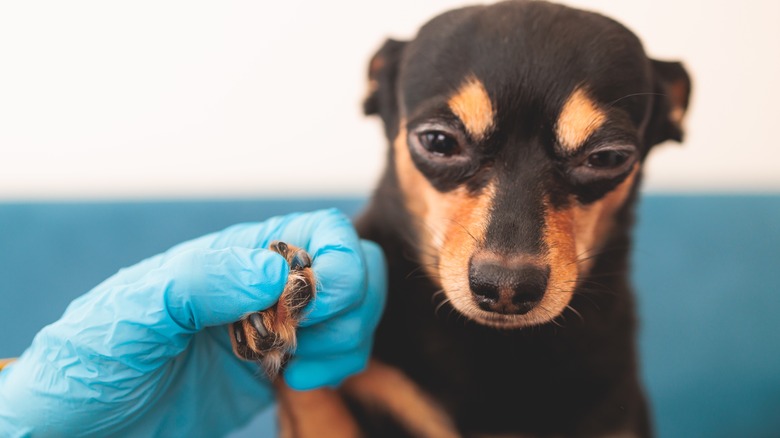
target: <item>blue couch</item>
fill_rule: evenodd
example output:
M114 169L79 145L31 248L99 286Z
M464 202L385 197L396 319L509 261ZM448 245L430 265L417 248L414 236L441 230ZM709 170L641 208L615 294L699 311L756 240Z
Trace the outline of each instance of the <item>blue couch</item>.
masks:
M642 370L651 401L659 437L780 437L780 329L776 313L780 308L780 196L648 196L641 202L634 254L634 280L639 297ZM59 317L69 302L121 268L183 241L239 222L260 220L273 215L334 206L353 214L360 210L363 199L302 199L288 200L115 203L0 203L0 358L19 355L41 327ZM252 436L274 427L267 412L234 436Z

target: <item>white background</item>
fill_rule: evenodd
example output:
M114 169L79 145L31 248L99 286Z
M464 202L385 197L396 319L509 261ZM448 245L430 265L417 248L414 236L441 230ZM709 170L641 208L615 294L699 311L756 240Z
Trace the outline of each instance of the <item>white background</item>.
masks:
M435 0L293 2L223 1L70 1L0 0L0 200L279 196L333 194L368 194L383 166L385 144L378 121L361 116L367 61L387 36L410 38L421 24L441 11L473 2ZM643 39L647 50L653 57L684 60L694 79L693 106L687 121L688 134L685 146L666 145L652 155L646 188L652 192L780 192L780 25L780 2L773 0L726 1L658 0L568 0L569 4L600 11L626 24Z

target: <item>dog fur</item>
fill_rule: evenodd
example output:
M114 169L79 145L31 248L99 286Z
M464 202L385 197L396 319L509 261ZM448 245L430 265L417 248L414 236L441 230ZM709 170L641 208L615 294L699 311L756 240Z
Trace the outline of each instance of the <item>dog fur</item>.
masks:
M637 369L634 301L628 277L633 211L644 160L654 144L682 138L682 121L690 93L690 79L681 64L648 59L638 38L617 22L600 15L540 1L509 1L449 11L426 24L411 42L387 40L368 67L371 93L365 102L365 113L380 115L389 144L387 168L366 210L355 223L362 237L380 243L390 264L388 305L376 334L371 364L366 371L346 381L342 388L300 393L283 388L283 436L453 437L458 436L651 436L651 422Z

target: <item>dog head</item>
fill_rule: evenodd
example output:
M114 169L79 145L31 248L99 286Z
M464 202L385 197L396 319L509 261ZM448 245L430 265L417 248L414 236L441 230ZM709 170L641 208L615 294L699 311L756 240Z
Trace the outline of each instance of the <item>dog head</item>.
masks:
M414 239L418 244L420 262L456 309L474 321L497 327L514 328L544 323L555 318L568 306L574 290L591 267L592 256L604 246L615 226L614 218L632 196L645 156L654 144L682 138L682 119L688 103L691 82L681 64L649 60L639 40L627 28L601 15L543 2L510 1L492 5L458 9L434 18L409 42L388 40L369 65L370 94L365 103L365 113L381 115L390 144L390 170L406 211L413 220Z

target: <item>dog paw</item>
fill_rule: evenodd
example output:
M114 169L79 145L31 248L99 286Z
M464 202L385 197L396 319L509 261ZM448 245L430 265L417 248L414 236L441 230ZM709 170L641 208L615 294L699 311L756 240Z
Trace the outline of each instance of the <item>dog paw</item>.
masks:
M302 316L302 309L315 297L316 285L311 266L311 258L306 251L280 241L271 242L269 249L278 253L286 259L290 267L290 271L286 286L277 303L264 311L252 313L241 320L232 324L230 328L231 341L235 355L243 359L260 362L269 378L273 380L278 374L295 348L297 343L296 329Z

